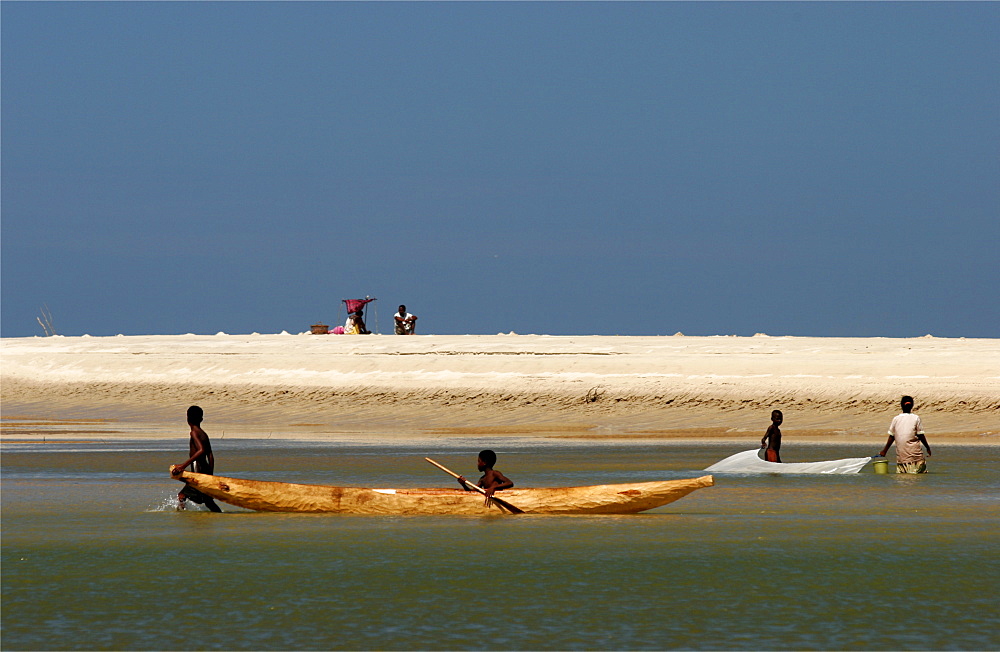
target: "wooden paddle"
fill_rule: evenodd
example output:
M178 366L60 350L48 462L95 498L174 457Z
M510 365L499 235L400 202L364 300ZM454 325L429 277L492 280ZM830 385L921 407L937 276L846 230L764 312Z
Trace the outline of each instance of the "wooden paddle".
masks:
M507 510L512 513L517 514L524 514L523 510L520 509L504 500L498 498L494 495L493 497L487 497L486 504L488 507L491 502L495 503L500 507ZM425 457L425 460L457 479L459 479L461 476L433 460ZM465 479L464 484L468 487L482 494L486 494L485 490Z

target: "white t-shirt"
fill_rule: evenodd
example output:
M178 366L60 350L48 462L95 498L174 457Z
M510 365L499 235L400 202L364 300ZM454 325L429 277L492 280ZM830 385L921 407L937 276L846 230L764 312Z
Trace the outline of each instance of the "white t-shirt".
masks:
M901 413L894 418L887 433L895 438L897 463L922 462L924 458L921 443L916 434L924 434L921 421L918 415L911 413Z
M412 332L415 326L414 321L416 319L412 314L407 312L405 315L397 312L394 316L396 321L395 328L396 332L405 332L407 333Z

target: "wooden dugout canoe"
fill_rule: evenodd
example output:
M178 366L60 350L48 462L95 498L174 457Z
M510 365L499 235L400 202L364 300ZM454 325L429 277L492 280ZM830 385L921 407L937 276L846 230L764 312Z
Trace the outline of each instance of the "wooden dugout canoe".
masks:
M481 494L445 488L379 489L300 484L240 479L186 472L176 478L212 498L239 507L259 511L356 514L367 515L477 515L510 513L497 504L487 507ZM712 486L714 482L711 475L698 478L668 481L572 487L509 489L498 493L496 497L530 514L626 514L642 512L673 502L700 488Z

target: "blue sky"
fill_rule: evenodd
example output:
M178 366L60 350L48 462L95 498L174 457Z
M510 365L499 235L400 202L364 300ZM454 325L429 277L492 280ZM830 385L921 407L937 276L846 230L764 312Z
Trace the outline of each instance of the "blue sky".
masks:
M341 299L376 295L382 333L400 302L420 317L418 332L667 335L751 334L837 336L1000 336L1000 38L999 3L36 3L2 2L2 111L2 336L43 334L35 319L46 304L61 335L300 332L316 321L338 324Z

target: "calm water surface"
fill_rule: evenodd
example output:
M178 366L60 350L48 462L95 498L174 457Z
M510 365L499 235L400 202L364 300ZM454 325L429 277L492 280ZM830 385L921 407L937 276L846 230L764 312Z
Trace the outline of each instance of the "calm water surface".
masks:
M1000 448L937 445L927 476L874 475L870 466L855 476L716 476L717 484L658 510L629 517L375 517L250 513L223 505L224 514L172 510L180 484L167 478L167 466L185 458L186 441L76 444L5 444L2 459L2 649L999 649L1000 639L997 587L1000 573ZM451 486L451 480L421 459L426 455L470 476L483 439L404 445L216 440L218 474L287 481L382 487ZM497 445L498 467L522 486L572 485L691 477L710 464L744 448L730 444L589 444L506 439ZM856 445L786 445L788 462L864 456Z

